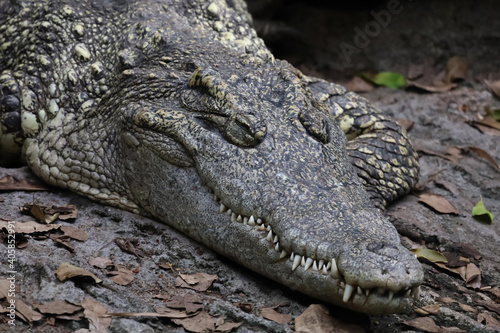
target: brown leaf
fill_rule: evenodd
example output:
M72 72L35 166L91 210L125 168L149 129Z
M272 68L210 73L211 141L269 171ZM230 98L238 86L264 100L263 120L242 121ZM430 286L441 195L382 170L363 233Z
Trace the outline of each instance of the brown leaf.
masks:
M458 303L458 304L464 311L471 312L477 312L475 311L477 310L472 307L466 304Z
M492 128L491 126L487 126L477 122L478 121L470 121L466 123L468 123L472 126L479 130L482 133L493 135L500 136L500 130L498 129Z
M167 306L173 308L185 309L188 314L192 313L197 312L203 308L203 302L198 296L190 294L186 294L184 295L178 295L173 297L168 301L166 303Z
M437 326L432 318L428 317L421 317L423 318L418 318L408 321L404 321L404 324L422 330L426 332L435 333L465 333L467 332L455 327L443 327Z
M330 316L328 310L325 306L318 304L312 304L300 315L295 318L295 328L297 333L325 333L329 332L342 333L363 333L366 331L357 325L350 324L346 324Z
M215 331L215 320L206 312L203 311L194 316L182 319L171 319L175 324L183 326L185 330L192 332L199 333L207 333Z
M6 298L7 298L11 284L9 280L5 279L0 279L0 300Z
M397 118L396 121L399 125L403 127L406 131L410 131L413 127L414 126L414 122L410 120L401 118Z
M490 154L483 150L479 148L475 147L469 147L468 146L469 150L473 151L479 155L480 156L486 159L491 163L500 171L500 165L492 158Z
M139 243L137 239L115 238L117 239L114 239L115 244L121 249L126 252L134 255L139 258L140 257L142 257L137 248Z
M133 280L135 276L135 274L131 271L120 265L116 264L112 266L114 266L114 270L107 273L108 276L111 275L110 278L112 281L116 283L124 286L130 284Z
M80 306L74 305L64 300L57 300L43 304L35 305L34 308L39 310L41 313L48 314L62 315L63 314L71 314L75 312L84 309Z
M16 299L16 315L20 317L23 321L28 322L38 321L42 319L42 315L38 312L36 311L30 306L25 303L21 300L20 299Z
M467 75L467 64L464 58L456 56L448 60L443 82L447 83L451 83L460 80L464 80Z
M495 312L500 315L500 305L490 302L482 301L478 301L478 304L485 307L490 310Z
M457 84L456 83L444 84L440 86L432 85L428 85L420 83L410 80L407 81L407 82L409 86L413 86L424 91L436 93L447 92L451 90L457 86Z
M419 197L419 202L423 202L425 204L429 206L438 212L445 214L460 214L457 210L448 200L441 196L436 194L430 193L422 193Z
M56 272L56 274L57 278L61 281L65 281L67 279L75 277L86 277L84 276L91 277L96 283L100 283L103 281L102 280L98 278L92 273L86 270L68 263L62 263L58 268Z
M169 318L186 318L194 315L197 313L188 314L186 311L182 310L173 309L165 306L158 306L154 308L158 313L163 315Z
M489 87L493 94L500 98L500 80L496 81L494 81L484 80L485 84Z
M87 240L88 238L87 233L83 230L79 228L71 226L65 225L61 225L60 229L64 232L64 234L68 236L73 239L83 242Z
M431 304L420 308L429 314L434 314L438 313L441 307L439 304Z
M471 261L466 258L464 258L455 253L447 252L445 252L441 253L445 256L448 262L447 265L448 267L453 268L465 266Z
M61 225L49 225L41 224L37 222L33 221L24 222L12 221L6 222L8 221L0 221L0 229L8 229L8 224L15 224L15 234L23 234L42 233L46 232L60 228Z
M481 287L481 273L479 269L475 264L471 263L470 263L466 266L465 275L465 279L467 287L478 289Z
M481 253L474 247L472 245L465 243L453 243L452 248L466 258L472 258L478 260L482 257Z
M6 176L0 179L0 191L37 191L50 190L51 188L47 185L37 180L29 179L18 179L12 176Z
M238 322L234 323L230 322L224 322L221 324L216 326L215 332L229 332L238 327L242 325L242 322Z
M472 124L479 124L493 128L497 130L500 130L500 122L495 120L494 118L488 115L483 118L484 119L476 120L472 121Z
M272 308L261 308L259 311L259 315L267 319L283 324L285 324L291 321L291 316L288 314L282 314L278 312Z
M343 85L348 89L348 90L359 93L364 92L368 92L374 89L374 86L368 82L357 76L354 76L350 81Z
M112 261L110 259L103 257L97 257L95 258L90 258L88 261L89 264L96 267L100 268L104 268L103 269L111 265L112 265Z
M494 327L495 328L500 329L500 322L494 318L494 317L487 313L479 313L477 317L477 321L481 323L485 322L485 325L490 327Z
M416 64L411 64L408 71L407 78L407 79L411 80L415 80L423 76L425 71L424 72L424 68L425 68L423 64L415 65Z
M176 287L188 288L193 289L199 291L206 291L211 285L218 277L217 275L212 275L204 273L196 273L192 275L183 274L179 274L175 281Z
M88 297L87 296L81 304L84 309L84 316L88 319L89 323L89 331L98 333L102 332L106 332L107 327L110 325L112 318L104 315L107 313L107 309L99 302L95 301Z

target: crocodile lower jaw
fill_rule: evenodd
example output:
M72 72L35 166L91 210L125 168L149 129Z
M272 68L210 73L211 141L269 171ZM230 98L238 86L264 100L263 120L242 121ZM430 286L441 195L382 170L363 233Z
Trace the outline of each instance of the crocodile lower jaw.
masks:
M219 213L227 215L233 226L246 227L250 231L255 230L261 234L261 238L266 240L269 244L269 248L274 250L279 257L281 263L289 266L290 274L293 272L305 274L316 274L323 278L327 277L336 280L337 288L343 303L347 305L356 297L356 303L367 303L369 297L376 298L378 303L388 305L392 302L395 304L402 303L410 303L410 298L418 300L420 292L420 286L411 287L395 291L380 287L368 289L354 284L350 284L346 282L344 277L337 267L337 262L335 258L324 260L318 260L295 253L282 247L279 242L280 238L265 219L253 215L247 216L239 214L234 211L222 203L220 198L216 194L211 193L214 197L215 202L219 205ZM367 309L367 313L379 314L379 311ZM326 297L318 297L328 302L331 302L326 294Z

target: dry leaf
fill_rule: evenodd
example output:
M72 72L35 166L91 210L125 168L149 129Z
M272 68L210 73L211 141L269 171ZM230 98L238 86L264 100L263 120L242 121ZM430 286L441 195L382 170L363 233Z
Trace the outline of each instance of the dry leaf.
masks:
M438 212L445 214L459 214L458 210L446 199L439 195L431 193L422 193L419 197L419 202L423 202L425 204L429 206Z
M96 283L100 283L103 281L102 280L98 278L92 273L86 270L68 263L62 263L58 268L56 272L56 274L57 278L61 281L65 281L67 279L75 277L85 277L83 276L91 277Z
M178 295L173 297L165 303L169 308L185 309L186 313L190 314L191 313L197 312L203 308L203 302L198 296L190 294L183 295Z
M493 327L499 329L500 329L500 322L494 318L494 317L487 313L479 313L477 317L477 321L481 323L484 321L486 326Z
M343 85L348 89L348 90L359 93L364 92L368 92L374 89L374 86L368 82L357 76L355 76L347 83Z
M466 266L470 261L469 259L462 257L455 253L447 252L443 252L442 254L446 257L447 261L448 261L447 266L451 268Z
M430 85L420 83L410 80L406 81L409 85L428 92L439 93L443 92L447 92L451 90L456 87L457 87L457 84L453 83L448 84L444 84L440 86Z
M133 280L135 276L135 274L131 271L120 265L117 264L113 265L115 270L107 272L107 276L111 275L109 279L116 283L124 286L130 284Z
M478 304L485 307L490 310L495 312L500 315L500 305L498 304L493 303L484 301L479 301Z
M407 79L411 80L415 80L423 76L425 71L424 70L425 68L423 64L415 65L416 64L411 64L408 71L407 78Z
M47 303L34 306L34 308L39 310L41 313L48 314L62 315L63 314L71 314L78 311L84 309L80 306L74 305L64 300L55 300Z
M99 302L95 301L88 297L87 296L81 304L84 309L84 316L88 319L89 323L89 328L90 332L97 332L95 333L107 332L107 328L111 323L112 317L103 316L107 313L107 309Z
M96 267L105 269L108 266L112 265L112 261L110 259L103 257L98 257L94 258L90 258L88 261L89 264Z
M187 331L198 333L207 333L215 331L215 320L206 312L203 311L194 316L182 319L172 319L173 322L178 325L182 325Z
M466 304L458 303L458 304L464 311L471 312L477 312L475 311L477 310L472 307Z
M456 251L461 255L467 258L472 258L478 260L482 257L481 253L474 247L472 245L464 243L453 243L452 248Z
M465 333L467 332L455 327L441 327L435 324L434 320L429 317L421 317L423 318L418 318L408 321L404 321L404 324L422 330L426 332L437 333Z
M441 305L437 304L431 304L420 308L429 314L434 314L438 313L441 307Z
M500 98L500 80L496 81L494 81L484 80L485 83L491 90L493 94Z
M47 185L39 181L30 179L17 179L12 176L6 176L0 179L0 191L37 191L50 190L51 188Z
M500 170L500 165L492 158L490 154L483 150L479 148L475 147L468 147L469 149L470 150L475 152L476 153L480 156L486 159L496 167L496 169Z
M23 234L42 233L46 232L60 228L61 225L49 225L41 224L37 222L33 221L24 222L12 221L9 222L5 221L0 221L0 229L7 229L9 223L15 225L15 234Z
M224 322L221 324L216 326L215 332L229 332L238 327L242 325L242 322L238 322L234 323L230 322Z
M410 131L413 128L414 122L410 120L401 118L397 118L396 121L399 125L403 127L406 131Z
M475 264L471 263L469 263L466 267L465 276L466 286L470 288L479 289L481 286L481 273L479 269Z
M20 299L16 299L16 315L24 321L30 323L34 321L38 321L42 319L42 315L38 312L36 311L30 306L25 303L21 300Z
M114 239L115 244L121 249L126 252L134 255L139 258L140 257L142 257L142 254L140 254L137 248L139 243L137 239L115 238L117 239Z
M261 308L259 311L259 315L267 319L283 324L285 324L291 321L291 316L288 314L282 314L278 312L272 308Z
M187 311L174 309L164 306L158 306L154 308L158 313L165 317L172 318L186 318L195 315L196 313L189 314L185 312Z
M10 286L10 281L6 279L0 279L0 300L6 298L7 298L9 292Z
M352 324L346 324L330 316L328 310L325 306L318 304L312 304L300 315L295 318L295 329L297 333L328 333L332 332L339 333L363 333L366 331L359 326Z
M458 80L464 80L467 75L467 64L464 58L456 56L448 60L443 82L450 83L454 82Z
M196 273L192 275L183 274L179 274L179 277L176 278L175 283L176 287L188 288L193 289L199 291L206 291L211 285L218 277L217 275L212 275L204 273Z

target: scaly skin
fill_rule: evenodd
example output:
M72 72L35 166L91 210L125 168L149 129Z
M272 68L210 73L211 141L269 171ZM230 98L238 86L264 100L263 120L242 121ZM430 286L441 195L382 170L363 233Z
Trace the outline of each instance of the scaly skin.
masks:
M285 285L322 300L358 311L375 314L400 312L411 303L411 296L416 297L423 277L421 266L411 253L401 246L397 232L378 208L409 191L417 180L419 162L405 131L362 98L337 85L305 76L285 62L274 59L251 27L244 3L235 0L232 7L221 1L139 1L135 3L78 1L0 1L0 150L4 166L25 160L40 178L51 184L72 190L95 200L141 214L155 217L239 263Z

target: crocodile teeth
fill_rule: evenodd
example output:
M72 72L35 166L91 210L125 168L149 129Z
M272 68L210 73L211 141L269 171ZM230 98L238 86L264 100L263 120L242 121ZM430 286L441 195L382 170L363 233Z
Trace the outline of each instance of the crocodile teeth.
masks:
M304 268L305 264L305 258L306 257L302 256L301 263L300 262L301 266L303 266Z
M272 230L269 230L269 232L266 238L266 241L267 239L270 243L273 239L273 237Z
M324 260L319 260L318 263L318 270L321 270L322 269L324 264Z
M248 223L248 219L249 221L248 217L245 216L243 219L243 224L247 225Z
M326 270L330 270L331 266L331 263L330 260L326 266Z
M253 215L248 219L248 225L253 226L255 225L255 221Z
M229 209L228 208L227 213L230 217L232 215L232 211L233 210Z
M365 293L366 297L368 297L370 293L370 289L365 289Z
M267 231L266 227L263 225L265 224L261 224L258 229L260 231Z
M276 251L279 251L279 242L277 242L275 248Z
M236 219L237 222L243 222L242 216L240 215L238 215Z
M222 203L220 204L220 208L219 212L222 213L226 212L227 211L227 207Z
M273 243L277 243L279 240L278 236L276 235L275 234L273 241Z
M237 215L233 212L232 211L231 217L231 221L234 222L236 221L237 217Z
M317 261L315 260L313 261L312 270L314 271L318 271Z
M257 224L261 225L262 223L262 219L258 218L256 222L257 222Z
M342 289L345 288L345 282L341 281L340 284L340 286Z
M293 251L290 256L290 259L293 263L295 255Z
M363 292L362 288L358 286L357 289L357 294L362 295L363 293Z
M326 275L328 274L327 266L325 265L324 264L322 271L323 274Z
M410 297L411 291L411 289L408 289L405 294L405 297Z
M388 294L389 303L391 301L392 301L394 294L394 292L393 291L389 291Z
M334 278L339 278L339 273L337 265L335 259L332 259L331 262L331 276Z
M267 231L271 231L271 227L269 224L266 228Z
M296 255L293 260L292 271L294 271L300 264L302 257L300 255Z
M420 295L420 286L416 287L415 287L411 289L411 293L412 297L416 300L418 300Z
M280 255L280 259L285 258L287 256L287 252L284 250L282 250Z
M343 302L345 302L345 303L349 300L353 293L354 289L352 285L348 284L346 284L343 297Z
M304 270L306 270L306 271L311 267L313 263L313 259L309 258L308 257L305 263Z

